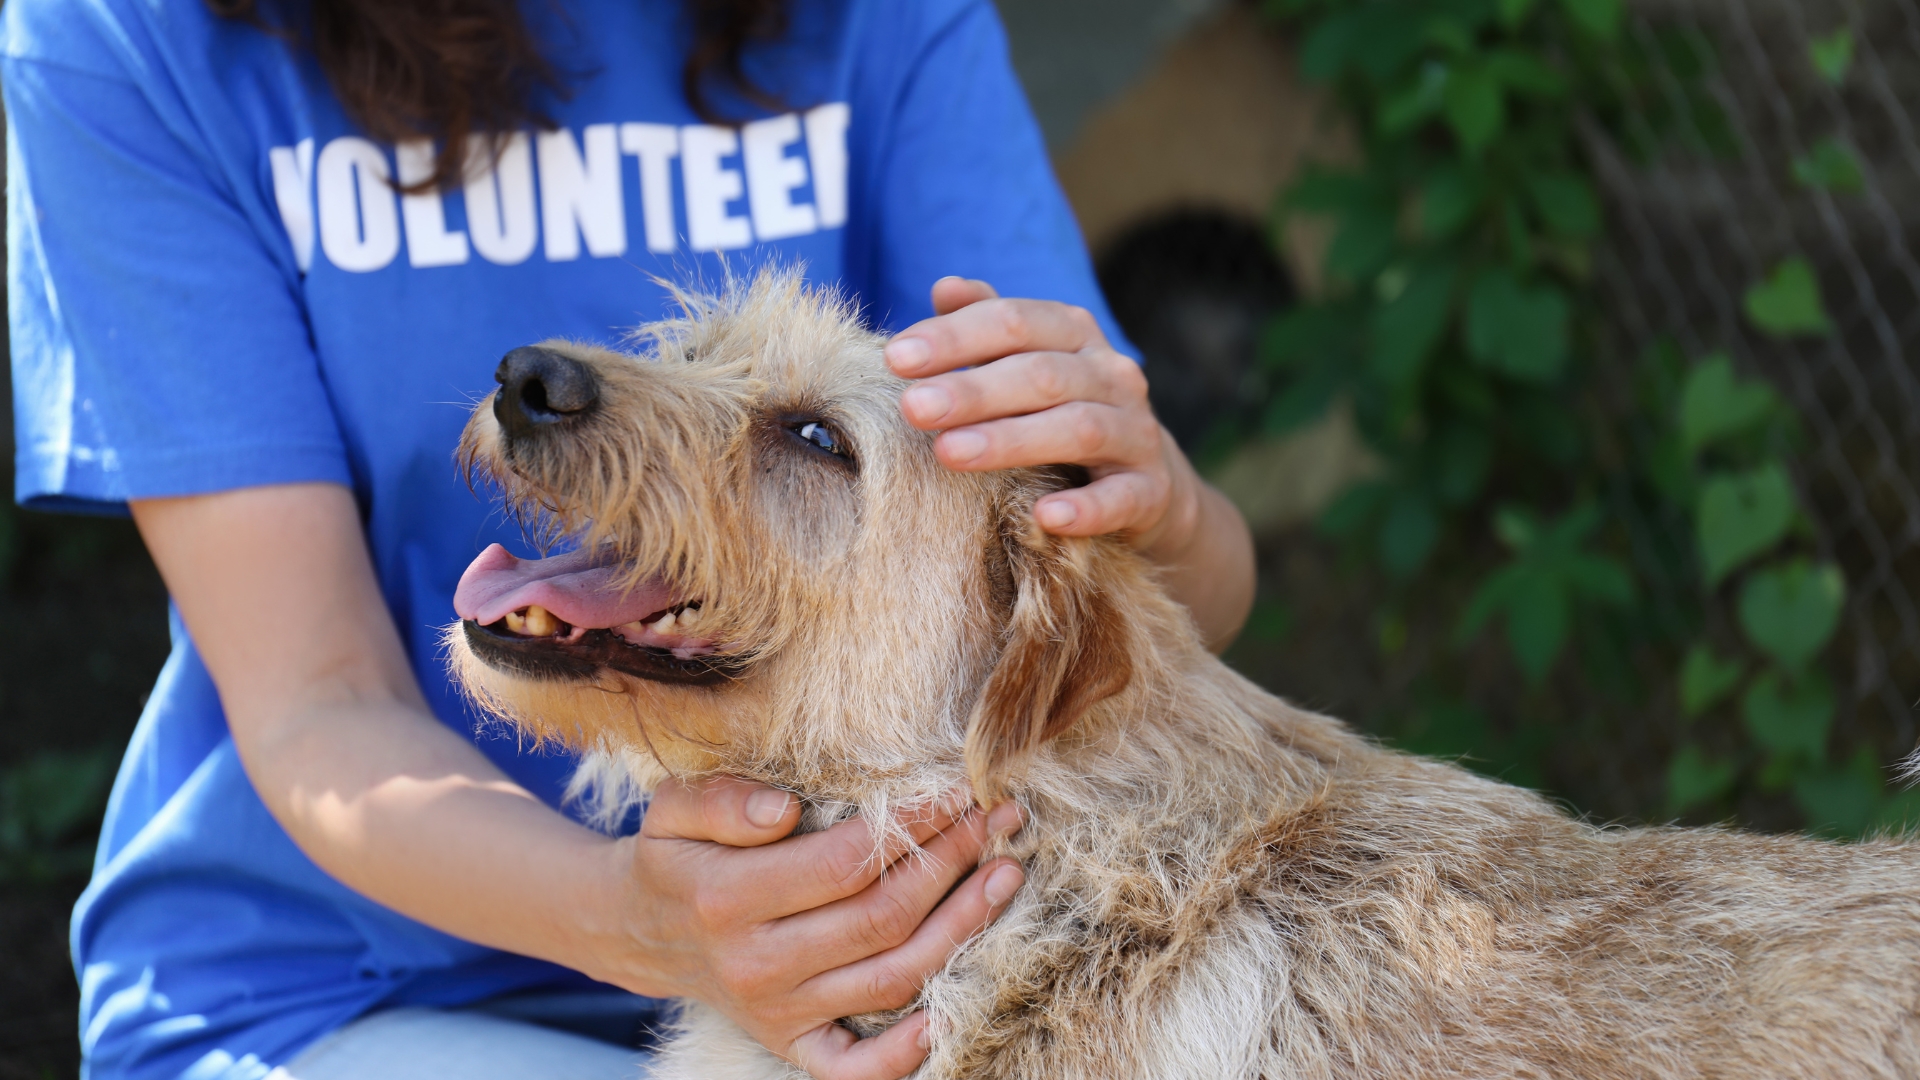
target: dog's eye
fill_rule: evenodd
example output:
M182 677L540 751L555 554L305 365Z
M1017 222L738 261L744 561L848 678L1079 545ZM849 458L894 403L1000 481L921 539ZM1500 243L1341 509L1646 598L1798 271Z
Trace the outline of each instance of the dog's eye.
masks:
M824 451L842 457L849 456L844 441L837 431L825 424L815 421L808 421L791 429L803 440Z

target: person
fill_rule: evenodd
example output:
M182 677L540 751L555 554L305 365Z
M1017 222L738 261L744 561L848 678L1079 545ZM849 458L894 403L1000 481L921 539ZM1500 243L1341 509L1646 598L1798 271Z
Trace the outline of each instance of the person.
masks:
M11 0L0 14L0 73L9 121L9 252L19 500L30 508L132 514L170 591L173 645L115 779L91 881L73 915L85 1074L96 1080L632 1075L633 1051L512 1018L587 1029L603 990L710 1001L783 1057L829 1080L904 1076L924 1055L924 1016L859 1041L835 1017L910 1004L918 984L1019 888L1018 865L977 862L989 831L1019 828L1018 809L946 806L912 832L930 859L874 860L862 822L793 837L799 805L788 793L725 779L667 786L623 836L600 835L570 817L562 796L572 758L495 732L463 705L440 665L437 641L460 570L490 542L526 543L453 469L456 435L504 351L558 335L605 341L671 308L666 281L713 285L762 265L803 263L810 280L849 291L890 339L887 363L912 380L901 407L956 470L1078 462L1092 481L1037 504L1040 526L1062 535L1129 533L1216 644L1229 641L1251 603L1251 540L1231 505L1202 483L1146 407L1142 377L1104 307L987 0L585 0L517 6L509 0L218 0Z

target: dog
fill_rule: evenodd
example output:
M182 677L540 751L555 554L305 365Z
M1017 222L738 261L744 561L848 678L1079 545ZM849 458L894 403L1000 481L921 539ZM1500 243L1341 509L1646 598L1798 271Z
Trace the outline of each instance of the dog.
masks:
M1002 917L961 949L920 994L933 1038L920 1078L955 1078L1579 1077L1915 1077L1920 1065L1920 853L1894 838L1843 844L1715 829L1600 828L1575 820L1534 793L1382 746L1261 690L1213 657L1149 565L1119 538L1053 538L1032 523L1033 500L1082 478L1066 468L949 472L897 408L902 387L850 304L787 273L767 273L710 297L685 296L686 315L644 328L632 353L560 340L511 352L463 435L461 453L538 537L578 541L574 554L523 562L493 547L468 570L448 648L459 680L478 703L524 732L593 755L577 786L616 819L665 778L733 774L800 793L813 829L858 812L875 824L957 788L1024 807L1027 826L987 852L1019 858L1028 878ZM690 1002L653 1075L721 1080L804 1077L714 1011ZM844 1019L869 1034L900 1014Z

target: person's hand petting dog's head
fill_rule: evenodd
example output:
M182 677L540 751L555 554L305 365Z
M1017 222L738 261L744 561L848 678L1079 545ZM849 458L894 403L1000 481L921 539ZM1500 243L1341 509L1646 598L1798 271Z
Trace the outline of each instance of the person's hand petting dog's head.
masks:
M885 348L886 361L895 375L920 380L902 394L902 413L918 429L938 432L935 454L950 469L975 471L1053 464L1081 464L1092 474L1089 486L1053 493L1035 503L1035 519L1048 532L1072 537L1123 531L1148 554L1184 549L1199 515L1199 478L1150 410L1145 378L1138 363L1115 351L1089 312L1060 302L1003 298L986 282L948 276L932 287L935 316L902 330Z

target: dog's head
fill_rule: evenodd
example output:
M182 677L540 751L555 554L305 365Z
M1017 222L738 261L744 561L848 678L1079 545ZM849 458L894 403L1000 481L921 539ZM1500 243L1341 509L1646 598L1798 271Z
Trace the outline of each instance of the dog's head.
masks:
M1073 480L1064 469L955 474L936 463L930 437L906 424L897 405L904 383L885 370L882 338L863 329L847 303L775 273L717 299L687 298L687 317L644 328L637 355L557 340L513 351L495 373L502 387L476 410L463 436L463 460L501 487L507 506L543 538L565 542L574 553L521 561L495 546L468 568L455 602L462 621L448 636L457 674L476 700L526 731L579 749L621 752L678 775L723 770L829 791L912 779L948 784L963 766L981 798L991 798L1037 749L1137 693L1150 655L1142 636L1169 611L1138 558L1116 540L1057 540L1032 524L1032 500Z

